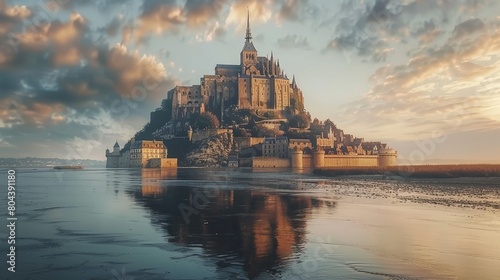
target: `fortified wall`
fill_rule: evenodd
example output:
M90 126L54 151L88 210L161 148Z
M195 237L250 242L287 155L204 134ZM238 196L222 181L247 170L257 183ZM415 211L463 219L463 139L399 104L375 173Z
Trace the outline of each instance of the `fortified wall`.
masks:
M199 141L210 138L214 136L220 135L226 133L231 133L232 135L232 130L230 129L209 129L205 130L201 130L193 131L191 140L193 143Z
M290 151L290 159L286 159L271 157L255 157L251 159L240 160L240 166L266 168L289 167L296 169L312 168L335 167L380 167L396 165L397 152L392 150L381 151L380 155L325 155L325 151L315 151L311 154L305 154L301 151Z
M264 137L234 137L234 140L237 144L240 149L248 148L258 144L260 144L264 142Z

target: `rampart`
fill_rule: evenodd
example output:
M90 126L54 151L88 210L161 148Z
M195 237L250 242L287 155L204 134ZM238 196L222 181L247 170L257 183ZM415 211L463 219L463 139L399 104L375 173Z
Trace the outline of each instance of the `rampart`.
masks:
M231 133L232 135L232 130L230 129L208 129L206 130L198 130L193 132L192 137L192 142L195 142L210 138L211 137L226 133Z

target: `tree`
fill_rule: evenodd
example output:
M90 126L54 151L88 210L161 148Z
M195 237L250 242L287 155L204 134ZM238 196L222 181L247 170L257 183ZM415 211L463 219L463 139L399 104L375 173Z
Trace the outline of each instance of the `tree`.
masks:
M253 129L253 127L256 127L256 123L254 119L252 118L251 118L247 125L248 130L249 129Z
M276 117L276 115L274 111L268 111L264 113L263 116L267 119L275 119Z
M233 135L236 137L247 137L248 135L248 134L244 128L237 128L233 129Z
M309 116L305 113L299 113L301 114L293 115L289 118L289 121L290 127L301 128L308 128L310 124L310 120Z
M320 121L316 118L315 118L312 123L310 129L315 135L320 135L323 129L323 126Z
M206 112L202 113L195 113L191 116L190 120L190 124L193 129L207 129L218 128L220 124L218 119L213 113L209 112Z
M146 123L142 129L135 134L135 136L134 136L136 141L143 140L148 140L153 139L152 133L154 132L154 131L150 123Z

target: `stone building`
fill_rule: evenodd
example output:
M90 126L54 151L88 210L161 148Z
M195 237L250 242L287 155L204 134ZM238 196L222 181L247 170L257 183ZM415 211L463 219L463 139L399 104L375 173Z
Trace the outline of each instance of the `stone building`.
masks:
M172 120L187 119L191 114L207 110L216 114L223 121L223 109L228 106L235 106L241 109L265 110L282 111L289 108L296 111L303 110L303 97L302 92L296 83L294 76L291 82L281 67L279 60L275 59L273 54L269 57L258 56L258 52L253 44L248 14L246 34L244 45L240 53L240 64L216 64L214 75L204 75L200 80L200 85L178 86L168 92L166 97L172 101Z
M335 140L336 140L334 133L333 128L330 126L327 131L327 133L323 132L321 136L316 136L316 147L318 147L322 149L333 149L335 144Z
M279 137L274 136L276 137L267 137L265 138L263 143L262 144L262 153L263 157L287 158L288 158L288 141L287 137L283 136L277 136Z
M113 147L113 152L110 152L109 149L106 149L106 156L107 160L106 164L106 168L118 168L119 166L119 161L121 156L120 151L120 147L117 141L116 141Z
M156 158L167 158L167 150L162 141L150 140L143 140L139 141L131 142L130 151L130 167L146 167L148 160Z
M167 158L167 149L163 142L164 141L149 140L135 141L133 137L129 148L125 148L121 151L119 144L116 142L113 148L113 152L110 152L107 148L106 153L107 160L106 167L109 168L153 168L157 167L162 168L177 168L177 158Z
M292 151L294 150L303 151L307 149L312 150L313 148L313 146L310 140L308 139L290 139L289 142L289 150Z

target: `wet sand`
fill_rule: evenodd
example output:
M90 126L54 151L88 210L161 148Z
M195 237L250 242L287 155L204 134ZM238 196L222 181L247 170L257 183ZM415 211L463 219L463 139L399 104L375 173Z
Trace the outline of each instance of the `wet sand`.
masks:
M370 175L399 176L405 178L462 178L466 177L470 178L475 177L500 177L500 164L459 164L451 165L441 164L439 165L401 165L381 167L374 166L372 167L365 167L361 166L357 167L327 167L314 169L314 174L322 176L329 176L333 177L345 175Z
M49 170L18 170L18 271L15 275L7 274L8 279L312 279L497 279L500 263L500 187L498 178L416 180L412 181L376 176L354 176L331 178L285 172L276 174L237 170L181 169L174 171L108 170L57 171ZM179 209L182 205L193 211L187 221ZM0 247L3 252L7 249L4 241Z

